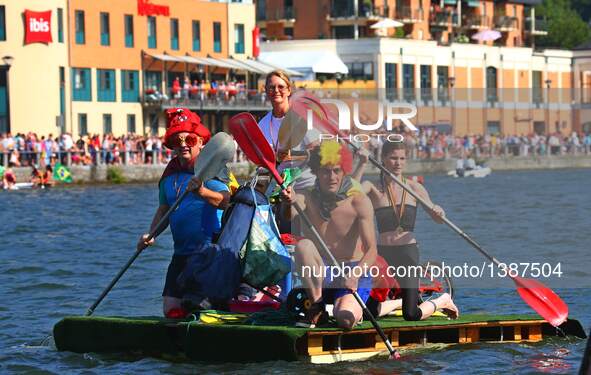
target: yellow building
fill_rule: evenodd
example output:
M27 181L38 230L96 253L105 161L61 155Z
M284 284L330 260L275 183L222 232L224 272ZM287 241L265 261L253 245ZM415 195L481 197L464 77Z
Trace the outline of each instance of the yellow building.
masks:
M49 0L41 2L33 0L11 1L1 0L0 8L0 132L24 133L34 131L41 135L56 134L69 129L71 125L68 114L71 109L69 88L67 5L66 0ZM26 32L45 38L49 36L52 41L47 43L37 42L26 43ZM36 12L51 12L48 18L38 13L26 18L25 10Z
M153 87L163 94L168 94L175 78L205 79L212 74L228 74L229 66L220 61L227 58L246 59L252 54L252 30L255 25L254 6L251 1L230 2L183 0L80 0L16 1L0 0L0 128L0 132L25 133L32 130L40 135L68 132L74 135L85 134L163 133L165 124L156 114L163 109L146 103L146 91ZM33 39L41 37L45 42L26 43L26 32L33 31ZM168 61L167 56L179 56L173 61Z

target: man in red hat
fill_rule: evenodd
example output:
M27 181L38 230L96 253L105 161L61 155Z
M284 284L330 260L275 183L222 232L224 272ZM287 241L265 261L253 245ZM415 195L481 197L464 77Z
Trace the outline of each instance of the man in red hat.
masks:
M168 164L159 183L159 206L152 221L150 231L154 230L161 219L186 189L192 191L170 216L168 222L157 230L156 237L170 224L174 245L174 254L168 269L163 294L163 308L165 316L175 318L185 317L188 313L181 308L183 292L177 282L178 277L185 267L189 256L212 242L213 234L220 231L222 210L229 200L229 190L226 184L219 180L213 179L203 182L193 175L194 165L204 144L211 138L210 132L202 125L199 116L185 108L174 108L167 110L167 129L164 140L165 146L173 150L176 155ZM148 234L143 234L136 247L141 250L154 243L154 240L146 241Z

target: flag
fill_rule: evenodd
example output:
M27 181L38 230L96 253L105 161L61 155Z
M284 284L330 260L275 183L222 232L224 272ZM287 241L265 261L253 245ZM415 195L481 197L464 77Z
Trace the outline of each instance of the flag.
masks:
M54 169L53 176L54 180L61 181L59 182L71 183L72 181L72 176L70 170L66 167L59 163L56 163Z

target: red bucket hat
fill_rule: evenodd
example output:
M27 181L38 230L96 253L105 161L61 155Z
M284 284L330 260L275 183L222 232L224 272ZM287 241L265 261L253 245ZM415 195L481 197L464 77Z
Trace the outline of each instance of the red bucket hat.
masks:
M167 129L164 138L165 147L172 148L169 142L173 135L182 132L194 133L203 139L204 146L211 138L211 134L207 128L202 124L199 116L192 112L186 108L171 108L166 111L167 121Z

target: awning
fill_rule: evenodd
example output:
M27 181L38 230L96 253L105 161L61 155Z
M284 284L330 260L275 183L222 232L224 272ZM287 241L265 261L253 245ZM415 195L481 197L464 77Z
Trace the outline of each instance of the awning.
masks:
M339 57L336 53L321 51L282 51L280 52L262 52L260 55L260 60L271 65L282 66L305 74L310 72L317 73L328 73L333 74L335 73L348 74L348 68Z
M253 73L265 75L274 70L281 69L290 75L295 76L302 76L302 74L297 71L282 67L283 64L278 65L274 65L263 62L262 61L249 59L245 60L230 58L219 58L192 56L188 55L182 56L183 55L178 56L166 54L153 54L155 55L144 53L148 56L161 61L170 62L185 63L210 66L228 69L247 71Z

